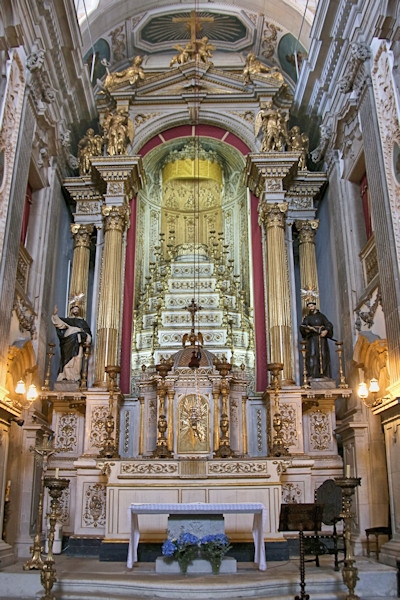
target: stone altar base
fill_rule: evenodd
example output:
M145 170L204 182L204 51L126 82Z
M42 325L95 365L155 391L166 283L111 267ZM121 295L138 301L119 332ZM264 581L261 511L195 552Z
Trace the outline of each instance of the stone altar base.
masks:
M183 515L168 515L168 539L178 539L182 533L189 532L195 535L200 539L206 535L225 534L224 515L190 515L187 514Z
M179 565L176 560L168 561L163 557L159 557L156 559L155 570L157 574L179 574L181 573ZM187 574L212 574L212 567L210 561L199 558L193 560L192 563L188 565ZM237 562L235 558L229 557L223 557L219 573L224 574L237 573Z

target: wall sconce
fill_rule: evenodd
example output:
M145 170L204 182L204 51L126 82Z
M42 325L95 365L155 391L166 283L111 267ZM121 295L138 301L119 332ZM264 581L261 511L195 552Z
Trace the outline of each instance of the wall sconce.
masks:
M358 396L360 397L367 408L372 408L378 405L382 402L382 399L376 399L377 394L380 390L378 381L376 378L372 378L368 389L366 382L361 382L358 386Z
M39 395L36 387L34 384L30 384L27 390L25 383L22 379L17 382L15 392L19 397L18 403L22 409L29 408L30 406Z

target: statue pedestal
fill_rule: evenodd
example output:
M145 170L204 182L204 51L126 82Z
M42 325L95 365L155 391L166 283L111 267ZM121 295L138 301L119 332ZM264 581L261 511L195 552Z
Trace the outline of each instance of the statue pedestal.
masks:
M54 384L54 391L63 392L73 392L80 391L79 384L79 382L64 380L62 381L56 381Z

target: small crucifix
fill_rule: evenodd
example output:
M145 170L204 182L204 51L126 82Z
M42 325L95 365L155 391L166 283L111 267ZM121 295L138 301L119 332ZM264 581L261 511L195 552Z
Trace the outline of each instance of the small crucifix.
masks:
M190 312L191 316L192 325L190 334L185 334L182 339L184 348L188 340L191 346L195 346L196 341L198 345L203 345L203 336L199 330L196 336L195 331L195 313L203 308L195 303L195 299L193 298L190 305L185 308Z
M192 298L191 303L190 305L185 308L190 312L191 315L192 329L194 332L195 322L195 313L200 310L202 309L202 307L197 305L194 298Z

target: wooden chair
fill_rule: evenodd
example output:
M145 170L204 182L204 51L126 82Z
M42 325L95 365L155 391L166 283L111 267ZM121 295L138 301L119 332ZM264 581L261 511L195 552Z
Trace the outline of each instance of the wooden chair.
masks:
M320 567L319 556L327 554L334 555L334 570L339 572L339 552L345 553L344 533L337 531L337 525L342 519L341 515L342 507L342 489L332 480L326 480L315 492L315 503L323 506L322 515L322 523L332 528L329 530L316 530L312 533L305 534L305 549L308 554L314 554L316 566Z

